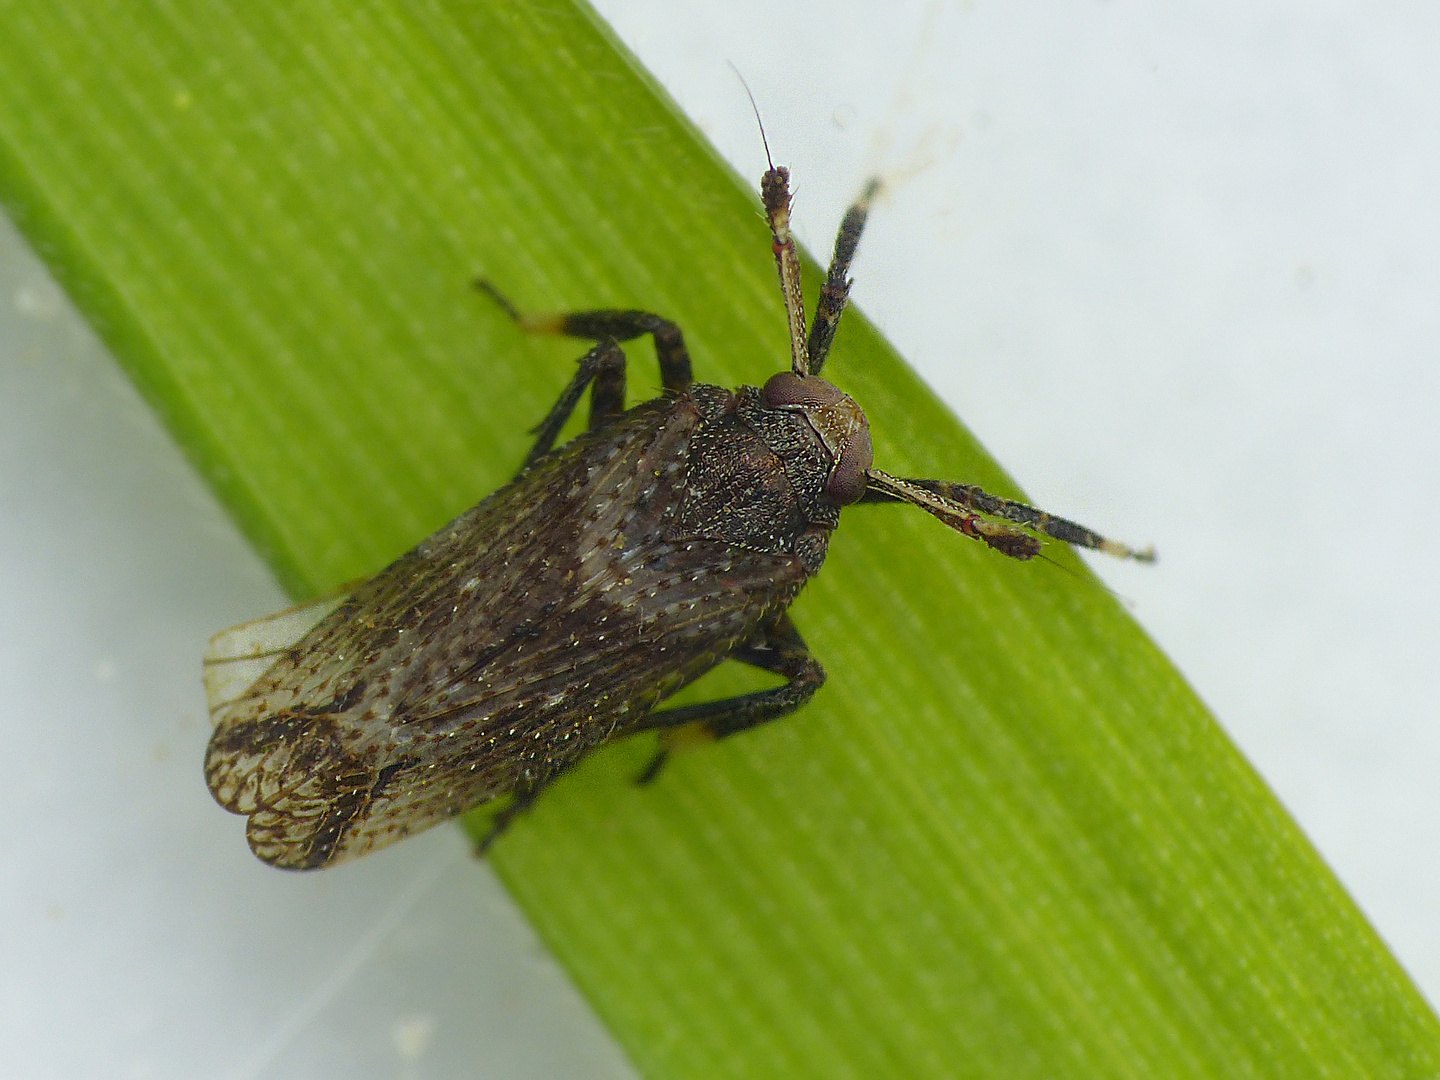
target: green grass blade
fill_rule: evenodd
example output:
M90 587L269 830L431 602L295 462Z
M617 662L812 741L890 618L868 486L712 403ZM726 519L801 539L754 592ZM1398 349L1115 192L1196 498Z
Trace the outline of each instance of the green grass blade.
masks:
M493 854L499 872L647 1077L1421 1077L1440 1073L1440 1026L1303 837L1162 656L1089 575L1008 563L905 509L848 510L823 575L798 606L797 619L833 678L802 716L679 760L649 789L629 783L648 747L620 745L560 784ZM645 306L683 324L701 377L726 384L764 379L788 355L767 240L750 185L733 177L586 10L560 2L50 4L0 1L0 196L290 589L305 595L376 569L511 473L579 348L523 338L467 284L483 271L528 307ZM868 409L880 465L892 472L955 476L1013 493L1013 485L861 319L849 319L828 372ZM655 385L647 348L639 347L631 386ZM743 676L724 670L708 683L718 693Z

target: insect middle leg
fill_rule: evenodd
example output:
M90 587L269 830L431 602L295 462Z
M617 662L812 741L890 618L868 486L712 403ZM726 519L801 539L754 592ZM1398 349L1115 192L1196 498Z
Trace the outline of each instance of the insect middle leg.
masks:
M626 380L626 356L612 338L598 343L579 360L577 370L546 417L530 432L536 435L536 440L521 467L521 473L550 451L564 426L572 414L587 386L591 386L591 403L590 426L592 430L601 426L613 416L623 412Z
M520 327L528 332L568 336L597 341L597 346L581 358L579 369L543 422L532 432L538 436L520 471L549 452L588 384L592 387L588 427L594 431L625 411L626 370L625 357L617 344L649 333L653 338L664 388L679 393L693 383L691 360L679 326L656 314L636 310L600 309L567 313L522 314L493 284L482 278L474 286L489 295Z
M788 715L805 705L825 682L825 670L813 656L787 614L782 614L775 622L731 654L732 658L788 678L784 686L705 703L652 712L637 730L660 730L662 747L637 780L643 784L654 780L671 754L702 745Z
M680 328L674 323L656 314L638 310L600 309L565 313L522 314L491 282L481 279L474 286L490 295L521 328L529 332L560 335L598 341L609 339L622 343L647 334L652 334L664 388L675 393L686 389L693 381L691 360Z

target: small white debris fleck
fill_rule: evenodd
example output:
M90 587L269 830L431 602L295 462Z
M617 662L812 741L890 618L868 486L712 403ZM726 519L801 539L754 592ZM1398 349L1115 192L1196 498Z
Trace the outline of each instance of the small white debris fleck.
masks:
M18 287L13 296L14 309L23 316L43 320L51 320L62 311L63 300L58 288L48 281L24 284Z
M434 1035L437 1025L435 1016L427 1014L414 1014L401 1017L395 1021L391 1031L393 1044L401 1058L407 1061L416 1061L423 1055Z

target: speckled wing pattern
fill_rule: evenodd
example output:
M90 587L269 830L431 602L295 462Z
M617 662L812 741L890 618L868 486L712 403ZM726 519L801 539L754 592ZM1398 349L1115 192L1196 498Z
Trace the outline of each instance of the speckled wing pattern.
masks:
M633 728L656 704L716 664L787 606L806 580L793 555L748 551L716 540L678 537L674 526L684 494L686 451L703 413L688 394L643 404L549 456L353 591L217 635L206 674L216 725L204 765L209 790L224 808L249 817L247 836L256 856L277 866L304 870L352 859L501 795L535 791L588 750Z

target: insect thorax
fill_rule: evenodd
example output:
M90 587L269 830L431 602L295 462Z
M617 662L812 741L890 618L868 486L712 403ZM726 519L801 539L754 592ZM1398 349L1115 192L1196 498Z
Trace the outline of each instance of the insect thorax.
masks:
M796 555L809 575L817 573L825 557L830 534L839 520L839 507L824 494L835 462L819 436L803 415L770 407L759 388L744 386L733 393L715 386L693 386L689 392L706 417L691 436L684 498L673 527L673 537L704 537L760 552Z

